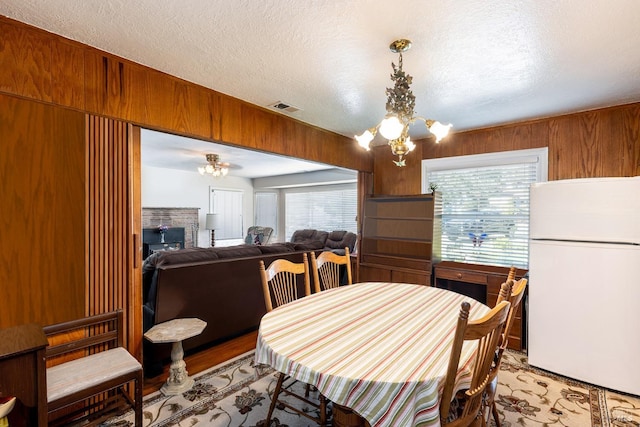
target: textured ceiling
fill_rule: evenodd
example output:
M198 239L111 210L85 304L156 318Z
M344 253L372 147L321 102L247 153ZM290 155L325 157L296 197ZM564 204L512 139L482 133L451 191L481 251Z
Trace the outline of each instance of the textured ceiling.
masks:
M410 38L414 45L404 56L404 70L412 75L417 115L451 123L457 131L619 104L640 101L640 1L636 0L474 0L442 1L420 0L189 0L2 0L0 14L22 21L264 107L281 101L301 109L291 115L300 120L350 137L377 123L385 113L385 88L390 86L391 62L397 62L397 56L387 48L394 39ZM411 134L414 139L428 134L417 124Z

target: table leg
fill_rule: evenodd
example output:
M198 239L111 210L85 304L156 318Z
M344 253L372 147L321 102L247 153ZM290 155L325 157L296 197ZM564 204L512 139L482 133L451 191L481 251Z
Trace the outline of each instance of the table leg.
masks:
M370 424L366 420L356 413L350 409L341 405L333 404L333 427L370 427Z
M172 363L170 364L169 376L166 383L161 387L161 392L166 395L176 395L188 390L193 386L194 382L193 378L190 378L186 369L186 364L183 359L184 354L181 340L173 343L172 347L171 356Z

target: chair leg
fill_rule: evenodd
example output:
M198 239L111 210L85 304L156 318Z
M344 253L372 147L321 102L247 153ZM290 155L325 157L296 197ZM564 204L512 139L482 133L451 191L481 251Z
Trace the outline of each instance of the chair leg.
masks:
M272 399L267 416L263 424L264 427L269 427L272 415L276 405L278 397L281 391L283 382L286 374L280 373L278 375L278 380L275 388L273 394Z
M494 400L494 402L492 402L492 412L495 423L497 427L501 427L501 423L499 418L499 414L497 410L497 407Z
M134 390L135 397L134 408L134 415L135 419L134 424L135 427L143 427L143 403L142 405L143 397L143 372L141 368L140 371L135 381Z
M319 396L320 404L320 427L324 427L327 426L327 420L326 399L320 392Z

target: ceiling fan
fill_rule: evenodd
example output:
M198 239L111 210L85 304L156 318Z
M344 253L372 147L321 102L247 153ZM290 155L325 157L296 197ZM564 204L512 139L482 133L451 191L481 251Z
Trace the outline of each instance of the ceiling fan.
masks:
M198 167L199 174L203 175L206 173L213 175L215 177L226 176L229 170L230 164L225 162L221 162L219 154L206 154L207 165Z

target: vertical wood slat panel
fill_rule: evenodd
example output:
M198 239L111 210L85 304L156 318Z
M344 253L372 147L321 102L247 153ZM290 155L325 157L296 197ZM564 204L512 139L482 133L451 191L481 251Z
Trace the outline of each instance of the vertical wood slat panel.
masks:
M119 121L88 115L86 125L86 132L88 144L88 213L89 235L87 252L89 261L87 286L86 315L98 314L123 308L125 316L124 322L128 327L125 333L126 346L133 349L132 353L139 355L137 341L141 339L141 333L130 336L133 331L142 330L141 315L128 320L129 315L140 308L136 291L132 259L133 236L131 198L130 172L132 151L130 147L131 126Z

